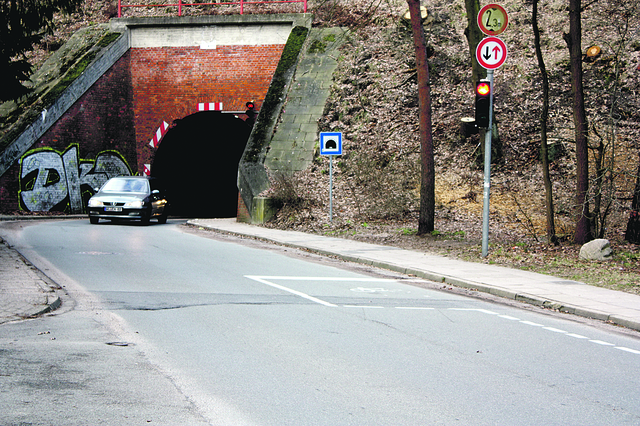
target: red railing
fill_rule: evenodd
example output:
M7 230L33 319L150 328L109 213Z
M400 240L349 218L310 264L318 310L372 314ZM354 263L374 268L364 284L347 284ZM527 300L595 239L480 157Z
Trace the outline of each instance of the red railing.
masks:
M129 4L123 5L122 0L118 0L118 17L122 17L122 8L129 8L154 7L178 7L178 16L182 16L182 8L192 6L227 6L240 5L240 14L244 14L244 5L268 4L289 3L303 3L303 12L307 13L307 0L285 0L263 1L253 1L241 0L229 1L221 0L220 2L208 3L187 3L180 0L176 3L164 4Z

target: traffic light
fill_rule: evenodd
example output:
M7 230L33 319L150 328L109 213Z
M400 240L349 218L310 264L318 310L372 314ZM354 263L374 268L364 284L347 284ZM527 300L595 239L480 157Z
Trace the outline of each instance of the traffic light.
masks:
M247 117L246 123L251 126L254 124L256 119L257 113L255 110L255 106L254 102L250 101L246 103L246 107L247 109L245 113Z
M487 80L481 80L476 83L475 94L475 117L477 127L487 128L489 127L491 98L491 83Z

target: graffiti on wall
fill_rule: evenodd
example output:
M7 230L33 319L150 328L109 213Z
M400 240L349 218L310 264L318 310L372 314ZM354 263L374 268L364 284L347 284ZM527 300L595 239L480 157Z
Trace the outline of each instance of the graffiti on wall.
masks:
M63 211L69 213L83 213L88 198L111 177L125 175L131 175L131 170L122 156L116 151L104 151L98 154L94 160L80 159L78 155L78 144L71 145L62 153L49 148L38 149L27 152L20 160L20 187L19 196L21 208L30 211Z

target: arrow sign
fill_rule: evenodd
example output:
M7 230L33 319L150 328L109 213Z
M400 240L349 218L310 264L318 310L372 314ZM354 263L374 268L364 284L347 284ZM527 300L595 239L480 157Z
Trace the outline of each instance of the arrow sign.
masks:
M506 60L507 56L507 48L504 42L500 39L496 37L489 37L482 39L478 45L476 51L476 58L479 64L486 69L493 70L502 66Z

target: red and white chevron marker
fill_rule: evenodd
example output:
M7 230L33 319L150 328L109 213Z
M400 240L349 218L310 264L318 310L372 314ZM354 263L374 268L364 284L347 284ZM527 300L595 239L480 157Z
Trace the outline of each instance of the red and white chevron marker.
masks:
M144 176L150 176L150 172L151 166L150 164L144 164L144 172L143 170Z
M198 111L222 111L223 107L223 106L222 102L215 102L211 103L199 103L198 106Z
M161 140L168 130L169 126L168 123L164 122L161 125L157 130L150 142L149 145L154 148L157 148Z

